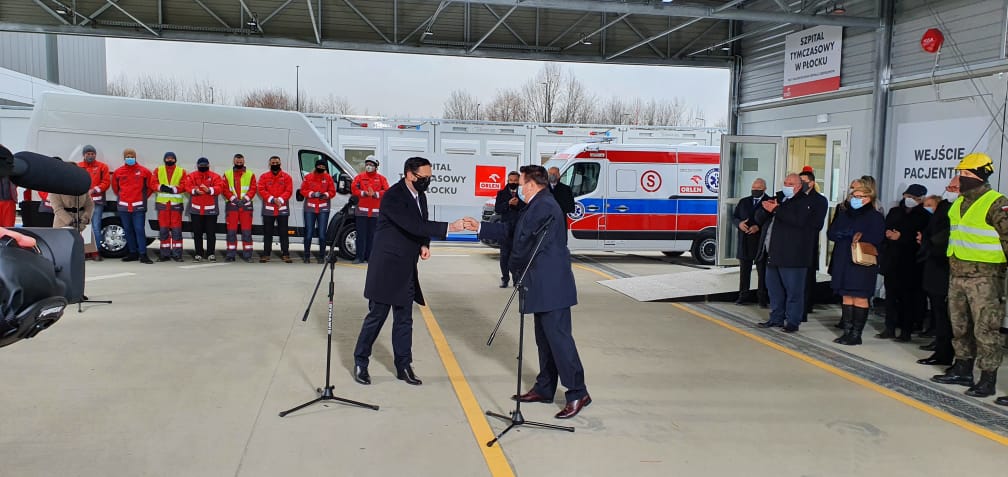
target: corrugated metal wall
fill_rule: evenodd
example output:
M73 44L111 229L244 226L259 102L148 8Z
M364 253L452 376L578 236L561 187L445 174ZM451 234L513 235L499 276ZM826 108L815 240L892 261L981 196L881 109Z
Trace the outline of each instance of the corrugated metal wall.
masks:
M58 60L58 84L91 93L104 94L106 90L106 65L105 42L104 38L73 36L58 36L56 53ZM0 32L0 67L8 69L42 79L51 80L47 63L48 55L46 35L27 33Z
M893 35L892 61L893 77L896 82L902 77L912 76L929 73L934 65L934 55L924 52L920 45L921 36L927 29L939 27L939 23L928 7L929 3L946 27L946 42L941 54L939 69L957 67L960 63L951 46L950 37L954 40L968 63L975 65L1002 59L1002 47L1004 43L1006 0L928 0L905 0L897 2Z

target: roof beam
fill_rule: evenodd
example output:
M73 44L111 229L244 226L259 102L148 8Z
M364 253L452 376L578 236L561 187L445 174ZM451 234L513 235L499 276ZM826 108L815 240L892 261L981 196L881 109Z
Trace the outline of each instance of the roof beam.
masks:
M70 25L70 23L59 14L53 10L47 5L46 5L40 0L33 0L39 7L58 20L65 25Z
M653 43L653 39L646 39L646 36L639 31L629 20L625 19L624 18L623 23L627 25L640 39L645 41L652 51L660 58L664 58L665 56Z
M619 22L631 14L622 14L622 15L591 32L584 35L584 37L573 43L563 48L562 51L572 48L577 45L581 43L585 38L593 36L607 29L613 25ZM564 33L565 34L571 30L574 25L573 26ZM591 15L589 13L585 15ZM551 43L549 46L553 45Z
M377 33L379 34L386 43L393 43L389 38L385 36L383 32L371 21L354 5L348 0L344 0L344 3L349 7L369 26Z
M82 22L79 25L84 26L90 22L94 20L100 15L120 0L115 0L106 3L97 9Z
M718 21L714 21L711 25L700 34L695 36L688 42L679 50L675 53L669 56L671 57L678 58L688 49L701 38L705 36L709 33L716 27L721 23Z
M609 61L654 40L662 37L686 27L703 20L705 18L694 18L669 29L659 34L647 39L645 39L610 56L606 57L606 60ZM743 2L745 0L732 0L732 1L713 10L713 13L717 13L721 11L730 9L735 6Z
M265 34L259 21L243 0L238 0L242 8L249 16L252 21L255 22L255 27L259 32L261 34ZM242 28L246 25L241 25ZM310 2L309 7L310 9Z
M314 32L317 44L321 44L321 37L318 23L315 16L314 10L312 6L312 0L306 0L309 16L311 20L311 24Z
M468 53L472 53L494 32L500 25L504 23L507 18L517 9L518 5L516 2L502 17L500 17L495 25L468 50Z
M105 0L108 4L115 8L155 36L160 36L160 34L155 31L143 22L133 15L117 4L112 0Z
M193 1L205 10L205 11L225 27L230 29L231 27L222 19L207 6L200 0L195 0Z
M628 13L635 15L718 19L725 20L736 20L756 22L787 23L810 25L833 25L878 30L881 26L881 20L876 17L867 17L824 15L814 15L780 12L766 12L741 9L719 10L725 7L710 7L683 5L663 2L647 3L603 2L592 0L524 0L517 4L524 8L538 8L586 12L599 12L619 14ZM511 6L516 5L515 0L478 0L479 3Z
M276 15L282 11L290 5L294 0L287 0L279 6L264 19L259 22L261 25L266 23Z
M415 34L426 26L427 27L426 32L430 32L431 29L437 17L441 12L452 1L448 0L442 0L433 14L426 20L419 25L398 43L403 44L411 38Z
M507 22L504 22L502 25L521 43L526 46L529 44L524 40L509 26ZM501 16L494 11L492 7L488 5L483 5L496 19L500 20ZM510 15L509 11L506 15Z
M560 40L573 30L575 27L588 17L592 15L591 11L583 14L580 18L567 27L563 32L558 35L551 41L546 45L548 47L553 46L556 42Z

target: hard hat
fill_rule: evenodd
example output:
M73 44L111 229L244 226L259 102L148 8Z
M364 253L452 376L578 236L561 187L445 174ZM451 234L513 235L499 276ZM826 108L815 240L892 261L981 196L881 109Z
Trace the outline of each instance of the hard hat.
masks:
M993 170L992 159L987 154L980 152L975 152L965 156L954 169L959 170L965 170L980 169L986 166Z
M377 167L379 164L378 160L376 159L374 155L368 155L364 160L365 163L370 162L374 164Z

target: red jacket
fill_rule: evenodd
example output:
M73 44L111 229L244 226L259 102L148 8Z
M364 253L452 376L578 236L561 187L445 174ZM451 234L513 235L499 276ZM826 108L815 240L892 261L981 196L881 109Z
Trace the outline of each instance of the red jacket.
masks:
M387 179L382 175L376 172L362 172L355 177L351 186L352 193L359 198L356 215L361 216L376 217L379 213L379 207L381 198L388 189L389 185ZM374 196L369 195L369 189L378 195Z
M306 204L304 210L307 212L319 213L329 211L331 199L336 195L335 184L331 176L327 172L319 173L312 173L305 174L300 190L302 194L306 199ZM311 197L316 193L322 194L320 197Z
M190 194L190 202L189 211L190 215L219 215L218 202L218 196L223 193L226 187L222 177L213 171L201 172L195 171L186 175L183 185L183 189Z
M125 164L113 171L111 185L113 191L118 195L118 210L123 212L146 211L146 202L151 193L149 186L152 176L150 170L138 164L130 166Z
M109 188L111 183L111 177L108 165L103 162L96 160L92 162L83 161L79 162L79 166L85 169L91 177L91 189L89 193L95 205L103 205L106 200L106 192Z
M227 180L227 171L223 174L225 186L223 196L227 202L225 207L226 211L235 211L239 210L252 211L254 207L254 200L257 190L257 182L254 173L245 168L239 172L232 169L231 171L234 183L230 185ZM250 174L250 181L248 189L244 195L239 196L241 185L241 181L245 174ZM232 203L232 199L236 199L240 202L245 199L245 204L239 205Z
M288 203L293 192L293 182L291 176L282 170L275 174L271 170L259 176L257 185L258 187L258 194L262 200L263 204L262 216L289 216L289 208Z

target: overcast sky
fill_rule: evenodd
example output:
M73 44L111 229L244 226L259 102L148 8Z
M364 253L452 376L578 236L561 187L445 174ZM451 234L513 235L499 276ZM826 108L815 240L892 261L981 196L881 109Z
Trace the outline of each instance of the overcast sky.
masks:
M357 112L390 116L441 117L444 102L452 90L465 89L488 103L498 89L517 87L533 76L542 66L542 62L349 51L114 39L106 39L108 76L110 81L122 74L135 78L144 73L173 76L187 82L206 79L227 91L231 102L241 92L264 87L282 87L293 93L295 89L296 66L300 64L300 85L302 93L315 97L324 97L331 93L348 98ZM690 106L701 106L709 127L727 116L729 73L721 69L562 63L563 68L577 75L589 91L604 99L616 94L624 98L664 99L684 98Z

